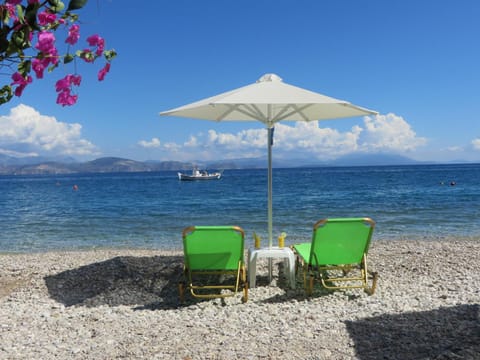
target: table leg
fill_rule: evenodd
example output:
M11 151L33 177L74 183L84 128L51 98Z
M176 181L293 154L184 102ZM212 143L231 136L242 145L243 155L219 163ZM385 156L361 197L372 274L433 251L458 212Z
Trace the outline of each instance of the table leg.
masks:
M248 276L249 278L249 287L251 288L255 288L256 284L256 265L257 255L255 252L252 256L252 254L249 254Z
M295 257L293 254L289 254L288 260L289 264L289 266L288 271L289 269L290 287L293 289L295 289Z

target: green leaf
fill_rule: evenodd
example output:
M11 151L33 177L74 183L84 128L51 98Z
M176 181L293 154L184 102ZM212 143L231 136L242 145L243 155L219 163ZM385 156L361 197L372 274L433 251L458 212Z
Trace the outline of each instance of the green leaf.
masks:
M86 4L88 0L71 0L69 3L67 10L68 11L75 10L83 8Z
M64 64L67 64L73 61L74 60L74 56L70 54L67 54L66 56L65 54L64 61L63 60Z
M27 76L30 73L31 69L31 61L29 60L25 60L27 61L23 61L18 64L18 72L22 74L23 76Z
M8 46L5 52L7 58L21 51L18 47L17 48L13 41L9 41L11 42L8 42Z
M57 69L58 65L58 62L56 65L52 65L47 68L47 71L50 73L54 71L56 67Z
M5 85L4 87L0 89L0 105L4 104L8 102L12 99L13 95L11 86L9 85Z
M78 57L88 62L94 62L95 58L96 59L95 55L92 51L88 50L77 50L76 55Z
M56 1L56 5L51 5L51 10L56 13L58 13L62 11L65 7L64 3L60 1Z
M10 17L9 12L5 9L1 11L0 11L2 18L3 23L6 25L9 23Z
M21 5L17 5L16 7L17 11L18 19L19 17L20 22L24 23L25 21L24 13L23 11L23 7Z
M0 29L0 53L2 53L2 54L7 50L9 45L9 41L7 37L10 29L8 26L7 26Z
M109 51L104 51L104 55L106 60L109 61L110 61L117 56L117 52L114 50L107 50Z
M61 1L59 0L48 0L49 5L55 7L53 6L57 6L57 4Z
M37 31L41 30L40 29L37 22L37 13L39 9L40 5L38 3L34 3L28 5L25 11L25 18L27 23L31 26L33 30Z
M29 36L30 30L28 26L24 24L21 28L16 31L14 31L11 37L11 42L17 49L17 51L26 49L30 47L31 45L29 40Z
M23 48L25 41L25 34L20 30L13 32L11 39L16 48L21 49Z

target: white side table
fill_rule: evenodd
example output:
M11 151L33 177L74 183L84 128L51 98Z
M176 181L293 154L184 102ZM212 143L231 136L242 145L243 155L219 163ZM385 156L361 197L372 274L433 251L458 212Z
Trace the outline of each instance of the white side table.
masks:
M289 282L292 289L296 288L295 287L295 257L293 251L288 247L278 248L280 247L273 247L269 248L250 248L248 251L248 267L249 287L254 289L256 282L256 263L258 258L268 258L270 263L272 258L283 258L287 266ZM271 273L269 273L270 277L271 280ZM271 271L271 268L268 269Z

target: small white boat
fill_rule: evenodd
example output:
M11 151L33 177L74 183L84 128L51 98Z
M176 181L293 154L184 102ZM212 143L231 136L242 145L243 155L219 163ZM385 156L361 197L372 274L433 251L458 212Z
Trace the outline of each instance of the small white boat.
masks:
M222 174L222 172L214 172L210 173L206 171L205 170L201 171L195 168L196 169L193 169L191 174L187 174L179 172L178 171L178 176L179 180L185 180L189 181L198 180L217 180L221 178Z

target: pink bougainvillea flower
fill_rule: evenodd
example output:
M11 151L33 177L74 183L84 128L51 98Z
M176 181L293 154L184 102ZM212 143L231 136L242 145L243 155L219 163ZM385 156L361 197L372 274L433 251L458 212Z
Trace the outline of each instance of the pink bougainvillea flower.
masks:
M29 76L25 77L18 72L15 72L12 76L13 83L12 81L11 85L27 85L27 84L32 82L32 78Z
M79 25L75 24L71 26L68 33L68 36L65 42L69 44L74 45L76 44L80 37L79 29Z
M99 42L97 46L96 54L97 56L101 56L104 50L105 46L105 42L103 38L100 38Z
M42 79L43 77L43 73L45 68L44 61L36 58L32 60L32 67L35 72L37 79ZM44 58L43 60L45 60Z
M9 4L14 5L14 6L18 5L23 1L21 0L7 0L6 3Z
M73 105L77 102L78 98L78 95L72 95L69 88L66 90L62 91L58 94L56 103L59 104L63 106L69 106Z
M79 86L81 82L81 76L79 75L67 75L68 78L71 85L74 85Z
M55 87L57 92L60 92L70 88L70 84L69 80L65 77L57 81Z
M76 75L69 74L56 82L56 91L59 93L57 97L57 103L63 106L70 106L75 104L78 98L78 95L71 95L71 89L72 85L80 86L81 80L81 75Z
M101 39L102 39L99 35L95 34L96 35L92 35L87 38L87 41L90 46L97 46L100 40Z
M44 11L38 14L38 22L41 26L45 26L45 25L54 23L56 19L56 15L48 11Z
M0 9L5 10L8 14L8 15L14 22L18 20L18 17L16 11L15 5L14 5L7 3L4 5L0 6Z
M53 33L46 31L42 31L38 33L38 42L35 46L35 48L42 52L44 59L48 59L44 63L45 68L50 63L56 65L58 62L58 51L55 46L55 37Z
M106 64L98 73L98 81L103 81L107 73L109 72L110 68L110 63L106 63Z
M28 84L32 82L32 77L28 75L29 76L24 77L24 76L17 72L15 72L12 76L13 83L12 81L11 85L18 85L15 90L15 96L19 97L22 95L23 91Z
M58 63L59 59L58 52L56 48L53 48L47 55L46 60L47 58L49 62L55 65Z
M89 37L88 36L87 41L90 46L97 46L96 55L99 56L103 53L105 45L105 40L101 37L98 35L93 35Z
M39 2L39 0L28 0L28 4L38 4Z
M35 47L36 48L41 51L45 53L50 53L55 47L54 42L55 44L55 37L53 33L46 31L42 31L38 33L38 42Z

